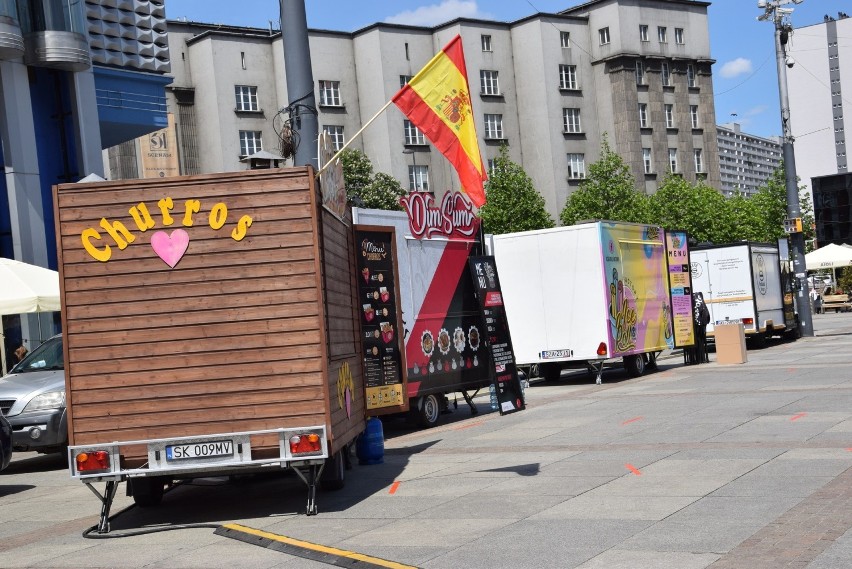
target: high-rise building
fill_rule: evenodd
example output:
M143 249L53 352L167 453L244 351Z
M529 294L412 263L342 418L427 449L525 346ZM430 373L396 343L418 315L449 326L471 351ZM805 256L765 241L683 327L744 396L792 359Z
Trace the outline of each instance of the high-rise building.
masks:
M758 191L771 177L776 169L780 167L782 158L781 141L780 137L764 138L742 132L739 123L728 123L721 125L717 125L721 187L724 194L730 196L737 193L752 194Z
M669 171L693 181L701 177L714 187L720 186L707 11L709 3L689 0L594 0L556 14L538 13L512 23L458 18L433 28L377 23L352 33L323 30L308 30L320 129L330 133L336 145L342 146L415 74L456 34L462 37L475 122L484 163L489 166L505 144L511 159L524 167L555 218L569 196L587 176L589 165L599 158L604 133L612 149L625 159L640 188L652 194ZM261 149L280 153L280 135L289 115L280 111L305 94L287 93L282 39L279 31L169 20L173 82L167 93L174 112L182 174L246 169L241 159ZM409 188L440 193L459 186L453 169L394 106L389 107L352 145L367 154L377 171L389 173ZM111 150L112 177L133 175L132 147Z

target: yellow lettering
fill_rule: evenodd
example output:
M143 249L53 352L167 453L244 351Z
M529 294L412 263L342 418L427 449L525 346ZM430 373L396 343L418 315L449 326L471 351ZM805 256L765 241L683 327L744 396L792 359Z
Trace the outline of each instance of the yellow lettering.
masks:
M222 228L226 222L227 218L227 206L221 202L214 205L209 216L209 224L212 229L217 230Z
M100 225L114 240L119 249L123 250L131 243L135 240L135 236L128 230L124 224L119 221L116 221L111 224L106 218L102 218Z
M100 240L101 238L100 234L93 228L87 228L82 232L81 237L83 245L86 251L95 259L102 262L108 261L111 256L111 250L107 244L101 249L96 248L92 242L93 239Z
M137 206L132 207L129 211L138 229L143 232L154 227L155 223L151 217L145 204L140 202Z
M192 214L199 212L201 207L201 202L198 200L187 200L185 203L185 213L184 218L182 223L184 227L189 227L193 226Z
M241 241L245 237L247 233L247 229L252 225L252 218L247 215L243 215L239 220L236 227L232 230L231 237L236 241Z
M170 210L174 207L172 198L166 196L166 198L159 200L157 205L160 210L162 217L162 222L164 226L169 226L173 224L174 220L170 214Z

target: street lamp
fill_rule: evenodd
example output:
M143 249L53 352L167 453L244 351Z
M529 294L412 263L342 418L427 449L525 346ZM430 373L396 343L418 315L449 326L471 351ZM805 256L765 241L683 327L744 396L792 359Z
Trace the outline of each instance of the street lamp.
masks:
M804 0L758 0L757 5L765 13L758 17L758 21L772 21L775 26L775 43L783 134L782 145L786 184L787 204L787 217L792 220L801 218L793 142L790 120L790 114L787 85L787 67L792 68L795 62L787 52L790 36L793 30L790 18L794 8L781 7L790 4L800 4ZM799 299L797 303L800 330L803 336L813 336L814 332L806 276L804 234L800 230L790 233L794 275L798 284L796 293Z

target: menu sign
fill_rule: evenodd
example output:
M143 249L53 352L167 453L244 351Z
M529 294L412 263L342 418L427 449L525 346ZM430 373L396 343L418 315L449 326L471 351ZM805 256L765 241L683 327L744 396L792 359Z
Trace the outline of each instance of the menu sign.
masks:
M362 341L364 353L364 374L367 410L375 414L393 413L407 410L406 381L404 372L403 349L397 285L396 257L394 248L395 232L394 227L355 226L355 235L358 252L358 276Z
M695 342L694 317L690 265L687 233L683 231L666 231L666 242L668 277L669 281L672 321L672 327L674 338L674 346L678 348L694 346Z
M494 383L500 415L523 410L526 406L516 366L495 260L493 256L470 256L469 263L481 310L486 337L494 369Z

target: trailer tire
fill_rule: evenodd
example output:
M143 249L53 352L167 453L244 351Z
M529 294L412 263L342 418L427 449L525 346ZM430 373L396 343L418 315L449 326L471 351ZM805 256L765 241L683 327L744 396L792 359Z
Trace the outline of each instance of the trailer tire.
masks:
M346 462L344 454L348 449L345 447L327 459L323 471L320 482L322 489L326 491L335 491L343 489L345 485L345 478Z
M767 338L766 334L759 332L751 337L751 342L754 348L759 349L763 349L767 347Z
M624 356L623 360L624 367L630 377L640 377L645 372L645 359L644 354L634 354L636 355Z
M132 478L128 480L130 486L130 490L135 504L142 508L155 507L161 503L164 491L165 481L162 477L146 477L142 478Z
M561 376L562 369L560 364L554 363L549 363L545 364L541 364L541 369L540 367L541 374L546 382L554 382L559 380Z
M429 394L418 398L416 412L417 423L424 428L434 428L438 423L441 412L441 406L439 398L436 394Z

